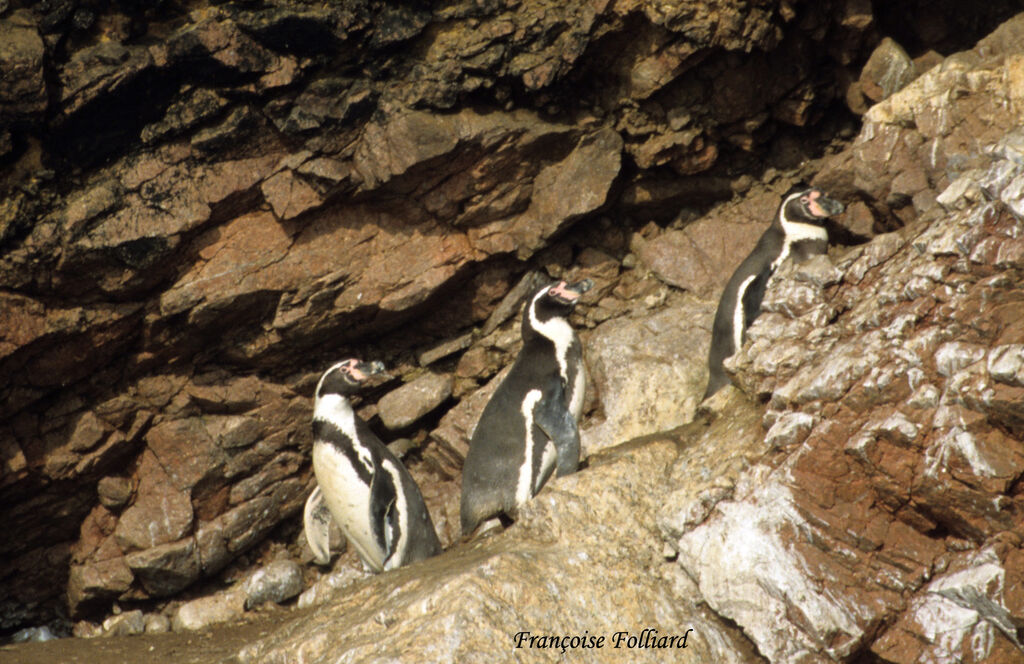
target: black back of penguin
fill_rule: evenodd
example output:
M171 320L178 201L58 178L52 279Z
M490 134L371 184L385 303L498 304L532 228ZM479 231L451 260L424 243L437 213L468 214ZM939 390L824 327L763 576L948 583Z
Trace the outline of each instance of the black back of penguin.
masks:
M769 279L782 262L791 258L800 262L812 256L827 253L828 235L824 225L829 217L841 213L845 207L817 188L797 187L784 196L772 223L759 239L755 247L731 276L721 296L714 321L708 359L709 377L704 399L708 398L730 382L723 365L724 360L733 355L743 343L746 330L758 316Z
M314 466L320 490L332 516L368 566L376 571L390 569L438 554L441 549L433 524L418 487L404 466L371 431L364 421L352 412L348 397L359 391L368 376L384 370L379 363L361 363L355 360L348 360L335 365L325 373L318 386L313 422L314 442Z
M480 522L501 514L511 516L517 508L536 493L556 469L560 475L575 471L579 461L579 435L575 423L582 405L583 379L582 354L578 338L566 319L580 295L591 287L589 279L573 284L562 282L547 286L535 293L524 311L522 325L523 347L509 372L485 407L473 434L463 470L461 506L462 529L464 534L472 532Z

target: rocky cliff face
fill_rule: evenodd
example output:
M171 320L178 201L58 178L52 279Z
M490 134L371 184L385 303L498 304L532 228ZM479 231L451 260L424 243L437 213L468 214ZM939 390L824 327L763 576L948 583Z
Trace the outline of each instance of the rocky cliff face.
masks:
M1017 656L1020 440L1015 242L1021 215L1021 138L1007 135L1024 117L1019 18L968 51L944 60L927 48L965 47L1007 14L1010 2L913 21L914 2L875 12L869 3L448 3L230 4L151 7L72 2L0 3L0 156L5 162L0 237L0 505L12 536L0 544L0 629L8 631L62 614L97 620L116 602L155 611L276 557L307 560L297 523L309 489L310 395L322 368L346 355L383 360L392 371L360 410L405 455L450 553L423 567L349 585L338 602L241 653L246 661L285 661L299 642L314 662L335 639L355 644L349 658L408 654L435 642L463 657L520 632L691 628L692 661L795 661L802 657L981 660ZM590 468L551 485L511 531L468 547L456 543L459 470L475 417L517 347L517 304L535 282L565 274L591 277L597 284L577 313L594 383L582 437ZM817 173L817 181L852 204L837 238L876 237L868 244L780 275L744 352L733 363L739 385L694 424L624 450L615 445L693 421L717 293L792 181ZM856 126L852 113L868 110L859 136L845 152L829 141ZM393 641L381 641L381 626L400 625ZM955 614L958 632L934 617Z

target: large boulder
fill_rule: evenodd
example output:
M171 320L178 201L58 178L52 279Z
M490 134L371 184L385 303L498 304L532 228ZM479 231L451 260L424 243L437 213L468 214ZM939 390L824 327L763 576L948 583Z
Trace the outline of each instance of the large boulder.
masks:
M1020 576L1021 508L1015 487L1024 472L1018 368L1021 339L1017 227L1023 222L1024 166L1019 150L1024 88L1016 85L1021 58L991 45L1024 25L1021 18L1003 27L973 54L954 56L870 112L852 154L881 156L881 145L895 146L891 159L932 172L937 162L916 159L901 146L928 144L939 162L963 166L936 177L937 201L923 209L917 223L835 256L780 270L766 294L764 314L751 326L744 349L727 363L743 391L766 402L766 438L776 450L744 472L734 490L702 519L670 532L680 562L715 612L735 622L770 661L843 660L868 652L887 661L1011 662L1020 659L1021 642L1012 626L1024 618L1024 607L1010 585ZM983 113L991 143L958 142ZM980 83L957 98L937 92L949 77ZM857 159L851 174L860 177L867 167ZM670 502L665 519L679 511Z
M676 567L664 562L654 515L670 488L663 479L671 465L704 459L697 445L680 453L675 440L663 437L641 446L612 450L592 458L590 470L554 480L523 510L517 524L505 532L398 571L354 584L315 611L290 620L274 633L242 649L237 658L244 663L323 661L330 658L408 661L512 661L565 651L595 661L620 661L624 655L633 661L748 662L759 660L747 641L727 624L702 611L689 595L692 585ZM749 433L760 428L756 410L737 396L732 405L749 413L741 424L698 425L691 433L693 440L719 440L725 427Z

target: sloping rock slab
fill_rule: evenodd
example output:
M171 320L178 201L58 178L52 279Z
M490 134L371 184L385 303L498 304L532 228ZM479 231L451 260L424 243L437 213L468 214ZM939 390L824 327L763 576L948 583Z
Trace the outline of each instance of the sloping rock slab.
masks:
M585 657L590 661L757 662L757 656L730 630L678 595L686 580L663 561L654 527L654 510L664 489L665 473L678 453L675 441L662 438L649 443L622 447L594 461L589 470L554 481L526 508L515 526L500 535L481 539L429 561L359 582L336 602L299 617L270 636L243 649L237 657L245 664L381 661L404 662L488 662ZM645 628L648 638L676 636L674 647L638 647ZM583 637L589 647L573 646L572 636ZM530 646L529 637L548 637L543 646L538 638ZM678 648L679 639L688 634L684 648ZM597 648L589 637L604 638ZM551 647L551 636L559 637L558 645ZM629 636L638 637L631 649Z

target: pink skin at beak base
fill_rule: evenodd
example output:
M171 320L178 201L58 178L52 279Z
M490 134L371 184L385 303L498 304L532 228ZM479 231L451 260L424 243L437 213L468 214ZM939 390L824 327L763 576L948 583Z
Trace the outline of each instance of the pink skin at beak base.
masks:
M808 196L808 209L815 217L824 218L829 216L823 208L817 203L817 199L822 195L820 191L812 191Z

